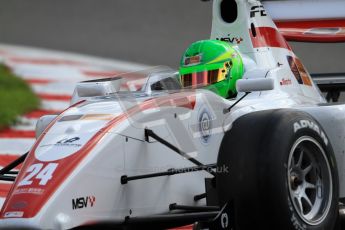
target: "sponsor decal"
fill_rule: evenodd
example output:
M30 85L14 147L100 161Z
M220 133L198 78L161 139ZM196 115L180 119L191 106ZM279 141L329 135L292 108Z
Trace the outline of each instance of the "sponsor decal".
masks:
M84 147L85 145L92 137L94 133L92 132L87 132L77 135L79 136L63 135L65 134L59 135L54 135L46 136L39 144L35 153L35 157L39 160L45 162L50 161L54 161L62 159L74 154Z
M200 54L195 56L189 57L185 57L184 61L184 65L188 66L189 65L193 65L198 64L200 63L202 59L202 55Z
M10 207L13 209L22 209L26 207L27 207L28 203L24 201L19 201L15 203Z
M14 211L10 212L6 212L4 215L5 218L19 218L23 216L24 212L20 211Z
M291 79L287 79L283 78L280 82L281 87L282 86L291 85L292 83Z
M64 138L60 140L53 144L49 144L39 146L41 147L45 147L54 145L57 146L64 146L75 147L79 147L83 146L81 144L73 143L74 142L80 140L80 137L74 137L72 138Z
M231 37L229 33L227 37L216 38L216 40L219 40L227 42L234 44L240 44L243 40L243 38L241 37L236 36L232 37Z
M251 7L250 16L250 18L252 18L256 16L261 16L259 17L267 16L266 12L263 6L264 5L258 5L260 6L255 6Z
M209 113L205 108L199 115L198 119L199 127L199 131L201 135L201 141L206 144L208 143L210 138L211 138L212 132L212 122L211 117Z
M309 74L306 70L302 63L298 58L290 56L287 56L287 59L290 66L290 68L292 72L299 84L307 85L308 86L312 86L312 82L311 78Z
M221 218L221 225L223 229L226 229L229 225L229 218L227 214L228 213L222 213Z
M41 195L43 194L45 190L44 189L36 188L19 188L21 189L16 189L13 194L13 195L20 194L28 194Z
M72 200L72 210L85 208L89 207L93 207L95 203L96 199L95 196L87 196L85 197L81 197L73 199Z
M313 130L318 133L320 137L321 137L327 147L329 141L328 140L325 134L320 128L318 125L311 121L307 120L301 120L299 121L294 123L294 131L295 133L302 128L309 128Z
M291 213L290 221L291 221L296 230L305 230L307 229L305 224L301 223L300 222L296 216L294 210L295 210L291 203L290 199L288 199L288 203L289 209Z

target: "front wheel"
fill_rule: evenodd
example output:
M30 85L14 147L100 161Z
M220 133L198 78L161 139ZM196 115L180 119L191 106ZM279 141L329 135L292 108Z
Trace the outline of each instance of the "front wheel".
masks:
M217 163L219 168L228 166L228 172L219 172L217 176L217 189L221 206L226 203L233 203L234 228L239 230L260 229L303 230L314 230L333 229L336 223L338 215L338 179L336 163L330 141L319 123L306 113L293 110L272 110L252 113L239 118L234 123L232 128L225 135L220 150Z

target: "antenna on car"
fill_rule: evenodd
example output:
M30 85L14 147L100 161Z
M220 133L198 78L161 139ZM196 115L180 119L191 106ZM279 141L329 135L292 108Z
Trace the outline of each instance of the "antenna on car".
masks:
M228 108L224 109L223 113L225 114L231 111L231 109L235 106L249 94L252 92L244 92L246 93L233 104Z

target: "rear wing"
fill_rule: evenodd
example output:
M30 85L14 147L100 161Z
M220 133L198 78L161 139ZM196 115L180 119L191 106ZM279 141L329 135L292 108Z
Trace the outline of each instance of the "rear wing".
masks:
M272 18L283 36L289 41L310 42L323 42L328 43L345 42L345 1L341 0L326 0L328 1L312 0L305 1L287 0L262 0L265 8Z
M319 73L315 74L311 74L312 79L314 80L315 84L317 84L319 88L322 92L327 93L326 96L327 101L337 102L338 101L340 96L340 92L344 92L345 90L345 73Z

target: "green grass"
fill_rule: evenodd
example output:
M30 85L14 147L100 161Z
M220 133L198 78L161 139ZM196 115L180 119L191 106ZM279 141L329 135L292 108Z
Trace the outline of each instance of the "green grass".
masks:
M40 103L39 99L32 91L25 81L16 76L4 65L0 64L0 130L5 128L10 125L15 123L18 116L39 108Z

